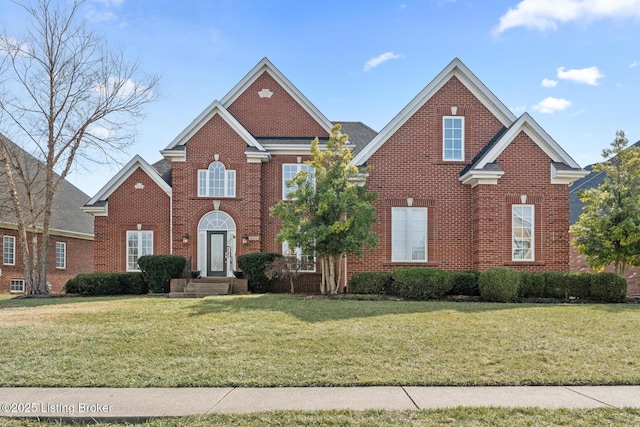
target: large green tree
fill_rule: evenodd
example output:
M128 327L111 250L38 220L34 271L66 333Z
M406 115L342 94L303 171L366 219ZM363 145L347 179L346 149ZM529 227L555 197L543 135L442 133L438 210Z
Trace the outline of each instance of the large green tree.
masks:
M579 192L578 196L584 204L579 220L571 228L574 238L573 243L586 258L590 266L595 269L601 269L614 263L616 272L623 275L627 267L640 265L640 147L628 146L628 141L623 131L618 131L610 148L603 150L604 161L595 165L592 172L605 174L604 182L600 186Z
M331 134L325 148L321 148L317 137L311 144L311 160L305 163L312 167L312 172L302 169L287 185L291 191L287 200L282 201L272 208L271 215L282 220L282 229L277 238L279 242L287 241L290 248L299 247L304 254L314 254L320 258L322 269L321 293L337 293L340 274L339 260L346 254L361 255L365 248L372 249L377 243L377 237L371 229L377 219L372 203L378 195L368 191L367 185L362 182L363 172L349 162L353 159L351 151L347 146L348 135L342 133L339 123L331 129Z

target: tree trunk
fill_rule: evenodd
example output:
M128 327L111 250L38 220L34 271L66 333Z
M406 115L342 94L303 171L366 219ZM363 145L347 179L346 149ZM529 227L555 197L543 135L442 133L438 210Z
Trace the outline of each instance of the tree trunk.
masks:
M615 269L616 273L623 277L625 273L627 265L625 261L623 260L617 260L615 263Z

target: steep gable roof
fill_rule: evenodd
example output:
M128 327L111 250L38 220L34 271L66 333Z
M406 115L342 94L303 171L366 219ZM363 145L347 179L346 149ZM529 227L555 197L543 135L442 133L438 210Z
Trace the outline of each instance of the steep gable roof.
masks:
M265 57L236 84L220 102L226 109L254 82L265 72L269 74L308 114L328 132L331 128L332 124L294 85L273 65L269 59Z
M583 170L548 134L528 113L524 113L508 128L504 128L483 148L470 165L464 168L459 179L464 184L477 185L479 179L498 178L502 173L501 169L494 163L498 157L513 141L521 132L527 134L531 139L551 160L551 182L569 184L575 180L583 177L589 173Z
M137 169L141 169L145 173L168 195L172 195L172 187L164 180L159 171L150 165L141 156L136 155L92 198L86 204L82 209L86 212L95 215L102 215L106 214L107 205L106 203L110 195L126 181Z
M172 150L180 146L184 146L188 140L192 137L208 122L215 116L219 115L226 123L230 125L235 132L242 137L249 147L254 147L259 151L266 152L264 148L227 110L225 106L219 101L215 100L176 137L166 148L162 153Z
M504 125L508 127L515 121L516 117L459 59L455 58L452 62L447 65L425 88L382 129L378 135L367 144L354 159L353 164L362 165L408 120L454 76Z
M65 179L55 195L53 201L50 233L58 235L66 235L88 239L93 239L93 217L82 211L81 208L90 197ZM8 187L1 169L0 170L0 207L2 207L2 215L0 219L0 227L12 227L17 226L17 221L10 196L6 191ZM36 169L42 167L42 163L22 148L0 133L0 143L5 144L13 152L20 156L25 162L32 163Z

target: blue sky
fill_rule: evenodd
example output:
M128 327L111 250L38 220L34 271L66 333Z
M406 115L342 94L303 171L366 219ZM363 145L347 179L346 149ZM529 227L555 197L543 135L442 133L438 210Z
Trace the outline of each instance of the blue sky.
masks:
M140 62L142 71L161 75L160 99L146 109L147 118L139 125L136 143L119 158L123 165L136 153L151 163L161 158L160 152L213 100L222 98L262 57L268 57L311 102L332 121L361 121L379 131L455 57L460 58L493 93L518 115L526 111L582 166L601 160L601 152L613 139L617 130L624 130L632 143L640 140L640 0L415 0L399 1L167 0L87 0L84 13L90 28ZM92 197L119 169L119 165L75 171L68 179ZM19 34L24 28L22 11L9 0L0 0L0 23Z

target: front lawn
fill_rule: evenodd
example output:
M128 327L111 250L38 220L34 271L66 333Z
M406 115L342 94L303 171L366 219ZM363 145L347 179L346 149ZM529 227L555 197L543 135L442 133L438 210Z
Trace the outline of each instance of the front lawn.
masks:
M601 305L593 304L551 305L389 301L365 301L309 298L286 295L250 295L186 299L139 297L19 299L0 299L0 386L99 386L124 387L248 386L449 385L640 384L640 304Z

